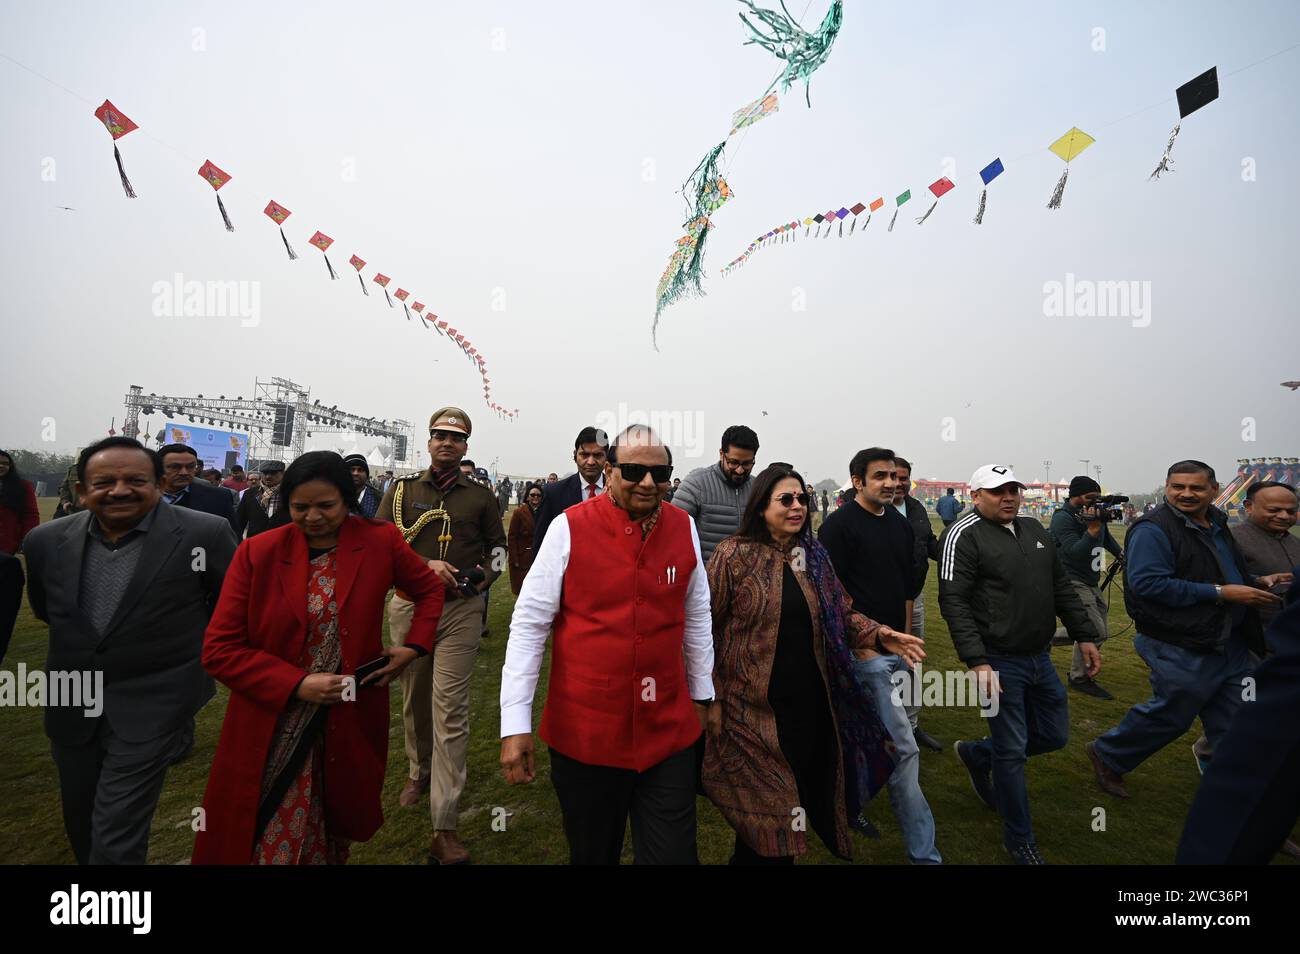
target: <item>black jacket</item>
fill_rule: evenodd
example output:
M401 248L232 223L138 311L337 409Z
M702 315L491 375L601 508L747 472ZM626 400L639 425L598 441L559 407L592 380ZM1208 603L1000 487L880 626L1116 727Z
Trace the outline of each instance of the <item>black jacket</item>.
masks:
M914 546L913 561L916 574L915 578L914 589L909 598L914 599L921 594L928 574L928 561L939 559L939 549L938 540L934 534L927 510L920 501L909 495L905 497L906 517L914 531Z
M581 502L585 482L580 473L575 473L553 483L543 485L543 499L536 512L533 542L533 554L540 552L541 544L549 524L569 507Z
M235 510L235 496L226 488L213 486L196 480L191 482L188 492L177 501L176 506L221 517L230 524L232 531L238 532Z
M1096 642L1098 636L1067 576L1050 535L1035 518L1019 517L1015 519L1016 534L972 510L945 529L940 540L940 576L939 605L960 658L971 667L989 662L987 655L1033 655L1049 647L1059 616L1075 642Z

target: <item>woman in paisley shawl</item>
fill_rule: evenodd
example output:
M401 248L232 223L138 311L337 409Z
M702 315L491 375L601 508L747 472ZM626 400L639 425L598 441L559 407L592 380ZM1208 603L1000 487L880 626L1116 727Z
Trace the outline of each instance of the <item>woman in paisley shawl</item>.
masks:
M801 475L784 465L772 465L757 477L738 532L718 545L707 567L711 595L715 652L715 700L710 709L701 784L736 833L732 864L790 864L807 850L807 830L812 828L835 856L851 858L850 824L892 771L891 742L855 672L853 662L887 650L914 662L924 657L921 639L896 632L852 610L822 545L811 535L806 485Z
M386 766L389 729L388 685L418 655L431 651L445 587L391 524L348 513L356 496L350 471L338 454L322 451L305 454L287 468L280 491L291 523L245 540L237 550L204 640L203 663L208 672L230 688L231 694L204 801L203 820L193 854L194 863L339 864L346 862L351 842L368 840L382 824L381 794ZM394 585L415 600L414 623L403 646L384 648L381 639L384 599ZM371 660L384 660L382 666L358 681L353 674Z

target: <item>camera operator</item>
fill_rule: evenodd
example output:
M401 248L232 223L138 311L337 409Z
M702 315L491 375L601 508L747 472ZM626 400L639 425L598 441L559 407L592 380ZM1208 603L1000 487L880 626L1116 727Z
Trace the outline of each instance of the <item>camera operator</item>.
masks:
M1073 478L1068 487L1068 501L1054 512L1049 530L1071 583L1098 633L1097 648L1107 639L1108 600L1099 588L1103 549L1117 559L1122 558L1122 550L1108 530L1110 511L1096 505L1101 489L1098 483L1084 474ZM1068 681L1069 688L1097 698L1108 700L1114 697L1092 679L1078 647L1063 628L1058 628L1052 642L1054 646L1071 645L1075 646Z

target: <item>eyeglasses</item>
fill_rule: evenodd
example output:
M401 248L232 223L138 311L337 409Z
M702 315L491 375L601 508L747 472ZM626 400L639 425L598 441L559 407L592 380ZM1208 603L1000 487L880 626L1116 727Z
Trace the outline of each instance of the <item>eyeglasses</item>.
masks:
M430 434L431 439L437 441L456 443L458 444L467 442L467 435L461 433L442 430L432 430Z
M787 492L771 497L772 500L778 502L784 507L788 509L792 506L796 499L800 505L806 507L808 503L809 495L806 493L797 493Z
M631 462L625 463L621 462L613 465L618 468L623 479L632 483L639 483L644 480L647 473L651 475L653 482L658 484L666 483L670 480L673 468L671 464L655 465L645 465Z
M527 494L527 499L534 499L532 498L540 499L544 496L542 493L534 491Z
M755 465L757 459L752 459L745 461L740 461L734 460L728 457L724 457L724 462L727 467L731 469L742 470L751 470Z

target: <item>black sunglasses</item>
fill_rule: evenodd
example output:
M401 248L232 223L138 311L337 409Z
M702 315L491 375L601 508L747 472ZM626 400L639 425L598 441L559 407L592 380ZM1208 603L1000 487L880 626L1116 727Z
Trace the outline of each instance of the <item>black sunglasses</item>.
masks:
M771 497L772 500L778 502L785 508L790 508L796 499L801 506L807 507L809 497L807 493L797 493L787 492Z
M618 468L623 479L632 483L640 483L649 472L655 484L667 483L670 479L673 469L671 464L657 465L646 465L630 462L626 463L620 462L613 465Z

